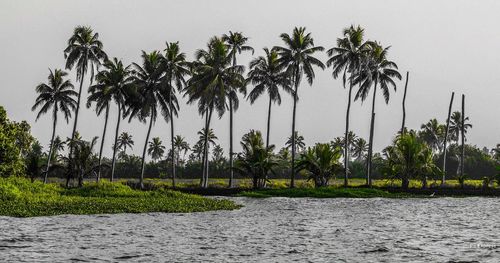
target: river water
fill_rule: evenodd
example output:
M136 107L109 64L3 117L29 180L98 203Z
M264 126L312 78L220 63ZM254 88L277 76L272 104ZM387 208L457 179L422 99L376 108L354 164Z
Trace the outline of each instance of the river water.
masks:
M142 262L500 262L500 199L492 198L375 199L322 199L302 198L298 199L278 198L259 199L241 198L231 198L244 206L241 210L183 214L169 214L159 213L77 216L71 215L31 218L18 218L0 217L0 262L66 262L70 261L89 262L117 262L121 261Z

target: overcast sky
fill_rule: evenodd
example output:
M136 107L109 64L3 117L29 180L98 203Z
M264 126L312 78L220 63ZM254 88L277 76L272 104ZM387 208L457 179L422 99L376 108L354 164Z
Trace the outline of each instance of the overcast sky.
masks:
M250 38L249 43L256 51L255 56L263 54L262 48L282 44L278 34L291 31L296 26L304 26L311 32L316 44L328 48L332 47L344 28L352 24L360 25L366 29L366 37L391 46L389 58L398 64L402 74L411 71L407 99L407 127L419 128L421 124L434 117L445 122L451 91L466 95L466 113L475 127L468 133L469 143L490 147L500 142L500 28L500 1L426 0L413 1L399 0L359 1L235 0L134 1L130 0L56 1L37 1L6 0L0 2L0 105L4 106L12 120L27 120L32 126L32 132L45 147L49 144L51 130L50 114L36 121L31 108L36 97L35 86L45 81L50 68L64 68L63 51L74 27L78 25L88 25L98 32L108 56L121 58L125 63L139 62L141 51L164 50L166 41L179 41L182 49L191 60L196 49L205 48L210 37L231 31L241 31ZM332 78L330 69L318 71L312 87L304 81L300 87L296 129L305 137L306 143L327 142L342 134L344 129L347 91L342 88L341 81ZM401 80L396 93L392 93L388 106L380 96L376 104L375 149L380 150L390 143L401 124L402 113L401 106L404 84ZM251 106L244 100L235 116L235 144L239 150L239 138L250 129L266 130L267 98L263 97ZM292 99L286 95L282 105L273 107L271 142L281 148L291 130ZM176 122L176 132L185 137L189 143L194 143L203 122L195 107L182 104L179 118ZM352 131L366 139L369 131L370 102L363 103L355 102L352 108L351 122ZM102 134L103 118L97 117L93 109L82 108L78 129L86 140ZM134 120L129 124L125 122L121 129L132 134L136 144L133 150L137 155L142 151L147 129L146 125ZM220 144L228 151L228 116L212 123ZM152 137L159 136L166 145L170 137L167 124L160 119L152 131ZM105 154L110 154L116 120L116 109L112 107ZM60 121L56 133L64 138L70 136L72 126ZM240 63L247 66L252 56L248 53L238 58ZM459 110L460 101L456 99L453 110ZM326 54L318 54L319 58L326 62ZM71 79L77 88L75 76L72 72ZM81 101L86 100L86 90Z

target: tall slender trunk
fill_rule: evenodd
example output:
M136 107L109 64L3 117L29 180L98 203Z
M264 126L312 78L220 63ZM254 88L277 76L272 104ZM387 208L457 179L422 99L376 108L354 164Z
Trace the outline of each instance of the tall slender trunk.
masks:
M204 159L205 159L204 163L205 167L204 182L203 187L206 188L207 188L209 184L208 185L209 174L208 176L209 162L209 157L208 159L209 151L209 147L208 136L210 128L211 117L212 115L213 109L212 107L209 111L208 118L206 123L204 149L205 153L204 154Z
M348 186L349 163L349 120L350 116L351 100L353 85L352 81L351 79L348 95L348 103L346 113L346 123L344 149L344 187Z
M172 98L173 94L173 88L171 84L171 77L169 81L170 91L169 99L170 115L170 119L171 137L171 141L172 159L171 163L172 167L172 185L174 189L176 186L176 180L175 182L176 176L176 161L175 154L176 156L176 151L174 143L174 129L173 108Z
M113 150L112 163L112 167L110 181L113 182L114 178L115 169L116 163L116 154L118 142L118 138L120 122L122 117L121 114L121 105L122 104L118 103L118 116L116 128L115 133L115 138Z
M80 85L78 94L77 105L75 113L75 118L73 127L72 131L71 140L73 140L75 136L78 120L80 105L81 96L84 78L84 74L82 74L80 80ZM72 153L73 155L73 142L70 147L69 159L70 161L70 166L73 166ZM66 187L69 187L69 183L71 178L71 174L70 171L67 175L66 182Z
M266 143L266 150L269 146L270 130L271 110L272 104L272 99L270 95L268 107L267 125Z
M56 128L57 120L57 108L58 107L54 106L53 121L53 129L50 143L50 147L47 160L47 165L45 173L43 182L45 183L43 184L47 183L47 181L50 165L52 154Z
M200 181L200 186L203 187L204 187L205 183L205 168L206 170L205 161L206 147L206 143L205 138L203 138L204 140L203 146L202 161L202 175ZM208 121L208 114L209 116L208 109L207 109L205 113L205 120L204 131L208 130L207 129Z
M291 177L290 188L294 188L295 186L295 155L296 147L295 136L296 116L297 92L298 94L298 79L296 75L295 78L294 82L295 86L293 106L292 123L292 148L291 169ZM298 74L298 72L295 73Z
M233 176L234 178L233 167L234 163L233 162L233 154L234 156L233 149L233 103L231 97L229 102L230 110L229 108L230 126L230 134L229 157L230 170L229 187L232 188L233 186Z
M462 113L461 120L462 124L461 127L461 145L460 170L460 174L463 179L464 173L464 166L465 146L465 96L466 95L462 94Z
M447 121L444 139L443 154L443 166L442 173L443 171L441 183L442 187L445 183L446 171L446 165L447 147L448 135L449 131L450 119L452 108L454 97L455 92L452 92L447 119Z
M404 132L406 116L406 110L405 105L407 90L408 81L409 75L409 71L407 71L406 78L404 93L403 98L402 105L403 113L402 124L400 134L403 134Z
M372 183L371 172L372 174L372 164L373 144L374 127L375 117L375 103L376 99L377 83L375 83L374 88L374 90L372 102L372 110L370 126L369 148L368 152L367 171L367 185L371 187Z
M139 184L140 184L140 189L143 189L144 187L143 182L145 166L145 161L147 146L150 134L151 131L154 118L153 113L152 114L151 112L150 121L146 138L145 143L143 150L141 168L141 172Z
M100 151L99 150L98 172L96 181L99 182L99 181L101 177L101 173L102 155L105 138L107 127L108 120L109 114L109 103L106 107L105 120L103 132L101 140Z

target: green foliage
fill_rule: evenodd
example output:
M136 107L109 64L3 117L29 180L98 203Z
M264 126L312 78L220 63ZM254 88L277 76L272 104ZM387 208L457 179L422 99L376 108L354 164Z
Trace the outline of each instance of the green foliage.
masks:
M339 160L341 156L341 152L340 148L334 148L329 144L322 144L318 143L313 147L308 148L306 151L301 154L296 166L298 171L306 170L308 173L310 179L314 180L316 187L322 187L328 185L328 181L336 175L342 168L340 164Z
M33 139L29 131L29 126L26 122L18 123L9 120L6 112L2 106L0 106L0 177L13 176L19 176L24 174L24 163L22 158L22 154L33 140Z
M132 189L120 183L101 182L85 184L83 188L73 189L64 189L57 185L38 182L32 183L28 179L11 177L9 178L0 178L0 215L20 217L45 216L64 214L86 214L164 212L197 212L222 209L227 210L239 208L239 206L228 200L216 200L188 194L163 189L145 192Z

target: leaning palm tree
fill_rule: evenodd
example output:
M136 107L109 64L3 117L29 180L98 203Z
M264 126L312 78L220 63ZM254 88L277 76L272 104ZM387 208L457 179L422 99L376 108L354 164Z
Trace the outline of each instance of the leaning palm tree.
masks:
M361 69L362 60L367 50L368 42L364 42L364 29L359 26L355 27L352 24L350 27L343 30L343 38L338 38L336 47L331 48L327 52L330 57L326 65L333 68L332 76L336 79L341 75L342 75L344 90L346 87L346 82L348 78L349 83L348 100L346 114L346 121L345 136L348 140L345 140L343 149L344 151L344 186L348 186L349 148L348 144L350 140L349 135L349 122L352 90L354 86L354 79Z
M66 60L66 69L72 70L76 66L77 74L77 78L80 83L78 95L77 105L75 113L75 118L71 138L74 138L77 127L82 89L84 78L90 68L91 75L89 80L92 82L94 75L95 67L98 67L103 61L107 60L107 56L103 49L103 45L99 38L99 34L94 32L90 27L84 26L78 26L73 30L73 35L69 38L67 47L64 51L64 55ZM68 176L67 185L69 184L69 178ZM70 156L72 151L70 146Z
M360 88L356 94L355 100L361 98L362 102L366 99L372 86L373 86L373 93L370 128L369 145L367 160L367 185L371 186L372 157L373 147L373 139L375 115L375 105L377 88L381 89L386 103L388 103L390 95L389 88L392 87L396 92L396 84L393 79L400 79L402 78L399 72L396 63L388 60L387 54L390 47L384 48L378 43L374 42L370 42L368 46L369 49L361 70L352 84L359 84Z
M291 136L295 133L296 119L296 106L298 98L298 88L304 73L309 84L312 85L315 75L313 67L314 65L324 70L325 66L321 61L313 56L316 52L325 50L320 46L315 46L313 39L310 33L306 33L304 26L293 30L292 36L285 33L281 34L280 36L286 47L275 47L280 57L280 64L284 67L291 78L294 85L293 100L292 129ZM291 176L290 188L294 188L295 170L295 141L292 141Z
M216 110L220 118L224 114L227 108L226 98L231 89L239 88L243 88L246 82L242 74L244 70L241 65L231 66L231 59L227 47L223 40L217 37L214 37L209 41L207 50L198 50L196 53L196 60L193 64L193 74L185 90L188 97L188 105L197 102L199 113L205 117L205 130L209 130L213 111ZM208 139L205 135L203 161L202 187L208 187L208 154L207 141Z
M188 67L188 63L185 57L185 53L181 53L178 42L167 43L167 41L166 45L165 54L162 61L160 70L165 73L161 79L164 85L168 85L170 91L170 95L168 99L169 108L173 108L174 106L173 102L176 90L172 85L174 84L179 92L184 88L186 83L185 78L190 72ZM174 154L176 152L175 148L174 135L174 128L173 111L169 111L170 113L169 117L170 121L171 135L171 150ZM172 179L173 187L175 187L176 167L175 158L171 158Z
M104 63L104 69L97 74L96 79L96 85L92 86L90 90L91 92L95 91L98 108L100 108L99 105L104 105L108 99L113 101L117 104L118 113L113 147L113 151L110 180L113 182L116 163L116 157L118 137L121 119L124 118L124 114L126 107L126 99L133 92L134 87L130 73L129 66L125 67L121 61L116 58L109 60ZM91 95L90 99L95 98ZM102 153L102 146L101 151Z
M171 86L163 85L160 80L161 76L161 69L162 55L157 51L147 53L142 51L142 65L133 63L134 69L133 73L134 77L134 83L137 88L137 96L133 97L129 100L130 106L126 114L130 114L129 121L135 117L139 119L139 121L144 122L149 118L149 125L143 150L140 180L140 187L143 188L143 182L145 166L145 160L147 147L152 127L160 113L168 123L171 110L177 116L178 100L172 95ZM171 98L173 107L170 109L169 98Z
M234 155L233 146L233 110L236 111L239 105L238 92L246 93L246 88L239 86L234 87L230 87L227 94L228 98L229 109L230 129L229 159L230 171L229 187L233 187L233 159ZM240 32L235 32L229 31L228 35L224 34L222 38L225 42L229 50L229 55L232 59L232 66L235 67L237 66L237 60L236 55L241 53L243 51L251 51L253 56L254 49L246 44L249 39Z
M118 138L117 144L118 142L117 149L118 149L123 152L124 155L126 155L126 152L127 148L133 148L134 142L131 135L126 132L122 132Z
M269 97L267 120L266 147L269 146L271 111L271 107L273 102L279 105L281 104L280 88L288 93L293 94L289 77L279 64L278 58L278 54L275 49L270 50L264 47L265 56L261 56L255 59L250 62L250 71L248 75L249 79L255 86L249 94L248 98L252 104L266 91Z
M149 146L147 152L155 162L160 159L161 159L165 152L165 149L166 147L162 145L162 142L159 137L155 137L149 142Z
M32 108L33 111L40 107L41 107L37 115L36 120L40 119L40 116L52 109L53 126L49 152L47 158L47 165L44 177L44 183L46 183L50 166L56 129L58 113L60 109L67 123L68 122L72 112L76 107L77 101L73 98L79 95L72 89L74 88L70 80L65 80L64 77L67 76L67 73L56 68L53 72L51 69L48 78L48 84L42 83L37 86L36 90L39 94Z

